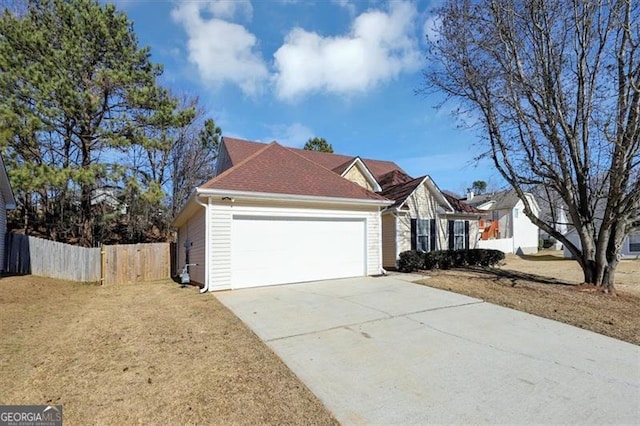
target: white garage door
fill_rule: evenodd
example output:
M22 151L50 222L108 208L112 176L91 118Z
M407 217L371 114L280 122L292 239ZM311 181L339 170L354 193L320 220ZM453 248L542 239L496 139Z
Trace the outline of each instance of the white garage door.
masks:
M232 288L239 288L359 276L366 275L365 235L365 220L299 218L253 217L235 216L232 223L231 260L231 278Z

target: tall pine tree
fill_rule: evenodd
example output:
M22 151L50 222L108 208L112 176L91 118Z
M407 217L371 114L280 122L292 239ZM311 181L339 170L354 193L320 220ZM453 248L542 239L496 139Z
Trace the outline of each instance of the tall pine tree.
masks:
M193 109L179 110L177 100L156 82L163 68L151 62L149 48L139 48L131 22L111 4L103 5L91 0L36 0L29 2L27 13L17 16L6 10L0 16L0 134L4 136L0 143L7 162L26 228L40 224L55 239L68 241L74 239L84 245L93 245L97 213L91 207L96 188L128 181L125 177L126 159L136 150L153 154L147 165L153 170L146 188L157 193L160 182L157 158L162 161L171 148L171 130L183 126L193 118Z

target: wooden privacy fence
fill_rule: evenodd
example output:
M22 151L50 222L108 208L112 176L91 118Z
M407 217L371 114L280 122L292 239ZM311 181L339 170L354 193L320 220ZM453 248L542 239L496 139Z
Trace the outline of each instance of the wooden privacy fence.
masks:
M143 244L103 246L103 272L104 284L124 284L133 282L146 281L165 279L170 277L170 254L169 243L150 243Z
M6 237L6 272L18 274L29 274L75 281L86 281L93 282L100 281L101 276L100 261L100 248L83 248L30 236L8 233Z
M30 274L73 281L100 282L104 284L121 284L170 278L170 243L159 243L103 246L99 248L85 248L18 234L7 234L5 272L17 274Z

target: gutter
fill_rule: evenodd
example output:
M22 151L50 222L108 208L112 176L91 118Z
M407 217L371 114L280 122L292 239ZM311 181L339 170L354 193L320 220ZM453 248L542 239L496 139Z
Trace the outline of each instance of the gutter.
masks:
M210 243L208 239L209 234L210 223L208 210L209 202L209 198L207 198L207 204L203 203L199 198L197 194L195 194L194 200L200 206L204 207L205 211L205 244L204 279L203 288L199 290L201 294L209 291L209 247Z
M243 191L214 189L204 188L196 188L196 195L208 196L235 197L247 200L272 200L299 201L321 203L329 203L350 205L390 206L395 201L387 200L381 200L359 199L330 197L275 193L255 192Z

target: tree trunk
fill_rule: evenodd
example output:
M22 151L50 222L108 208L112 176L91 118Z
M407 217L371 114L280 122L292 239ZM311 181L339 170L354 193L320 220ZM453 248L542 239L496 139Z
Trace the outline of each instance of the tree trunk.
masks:
M93 222L91 204L91 187L83 184L81 196L81 218L82 234L80 240L82 246L89 247L93 246Z
M615 271L619 262L615 254L612 259L607 259L607 256L596 256L596 259L583 258L581 262L579 262L583 271L584 283L600 287L606 293L614 295L616 294L614 285Z

